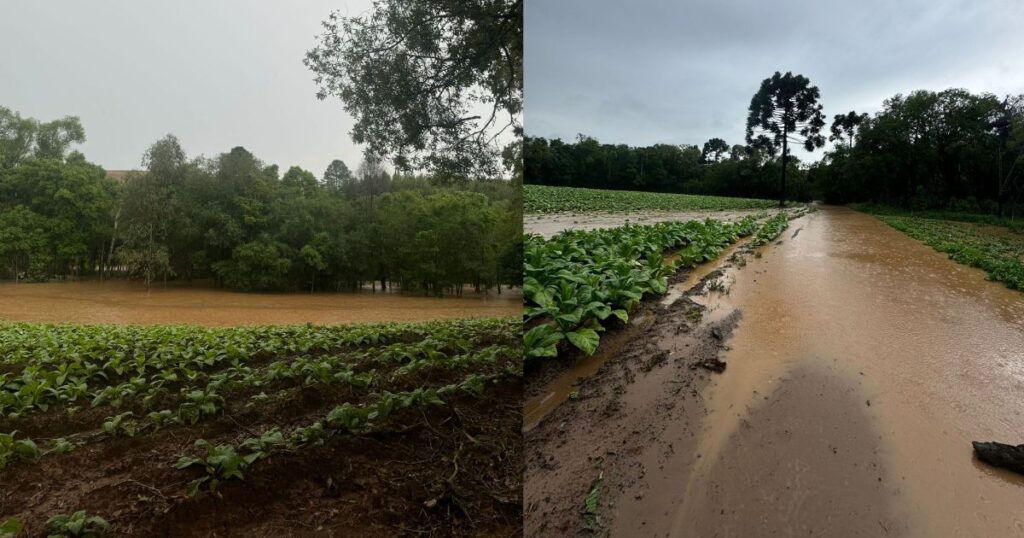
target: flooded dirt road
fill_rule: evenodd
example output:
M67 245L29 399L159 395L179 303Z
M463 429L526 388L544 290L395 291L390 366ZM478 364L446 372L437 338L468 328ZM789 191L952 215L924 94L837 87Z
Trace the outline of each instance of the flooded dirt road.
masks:
M446 318L516 316L522 313L522 295L518 289L477 296L470 292L462 297L433 298L393 293L287 293L265 294L241 293L207 287L172 286L167 289L155 287L149 293L141 283L116 280L103 282L92 281L78 282L24 283L0 282L0 320L39 322L166 324L192 324L210 326L273 324L340 324L394 321L421 321Z
M985 280L983 272L962 266L867 215L840 208L824 208L792 222L779 241L728 267L720 278L728 292L688 293L671 305L659 305L659 316L685 317L697 302L704 316L696 325L658 319L658 329L578 388L580 401L561 405L528 434L527 534L551 534L538 516L545 515L566 528L595 524L574 519L563 506L579 505L595 477L602 475L600 525L613 536L1024 536L1024 479L974 461L971 440L1024 443L1024 295ZM722 375L686 374L695 354L719 339L718 357L729 365ZM668 358L649 368L638 367L660 352ZM531 477L549 488L545 495L531 488ZM574 472L588 477L560 487L554 480L570 481ZM557 439L578 432L572 443Z

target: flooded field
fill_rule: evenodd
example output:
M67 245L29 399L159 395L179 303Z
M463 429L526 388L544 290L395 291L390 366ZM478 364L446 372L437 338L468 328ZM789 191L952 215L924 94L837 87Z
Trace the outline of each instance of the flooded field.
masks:
M653 224L666 221L675 221L682 222L710 218L726 222L735 222L749 215L761 213L771 215L777 213L779 209L755 210L730 210L708 211L703 210L666 212L662 211L632 211L627 213L619 212L556 213L546 214L528 214L524 216L524 233L538 234L546 238L568 229L588 230L621 226L628 223L637 224Z
M763 535L828 535L841 528L850 536L1024 536L1024 479L979 463L972 456L971 440L1024 443L1024 295L987 280L982 271L962 266L865 214L841 208L825 208L793 221L778 241L709 276L722 282L711 291L695 292L693 281L679 280L662 304L647 306L657 317L653 324L577 388L576 400L557 407L528 434L527 534L539 536L551 531L595 525L572 511L598 478L602 499L599 525L617 536L742 536L755 527ZM691 369L711 348L729 367L719 375ZM698 323L687 322L696 307L701 313Z
M0 320L57 323L55 322L133 324L190 324L213 326L314 323L319 324L367 323L393 321L418 321L448 318L513 316L522 314L522 295L518 289L478 296L469 291L462 297L435 298L395 293L283 293L267 294L240 293L209 287L170 286L166 290L156 286L149 293L140 282L113 281L57 282L33 284L0 282Z

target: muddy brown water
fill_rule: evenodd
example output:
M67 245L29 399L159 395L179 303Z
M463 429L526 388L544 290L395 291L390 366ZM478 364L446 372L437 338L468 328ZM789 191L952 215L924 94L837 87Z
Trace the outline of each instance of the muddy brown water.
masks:
M612 535L808 535L1024 536L1024 479L977 463L972 456L972 439L1024 443L1024 295L987 280L981 271L959 265L868 215L841 208L825 208L792 222L780 239L744 267L727 272L728 293L713 293L706 299L710 321L739 310L743 314L723 356L730 366L701 392L707 413L692 449L660 460L659 467L679 471L668 494L679 499L669 510L656 511L627 494L612 528ZM638 492L666 486L664 474L653 473L636 488Z
M659 222L672 221L682 222L710 218L726 222L735 222L747 216L762 213L769 215L777 213L779 209L764 209L766 210L678 211L642 211L625 213L599 212L573 213L531 214L524 215L524 233L540 235L549 238L562 231L570 229L587 230L622 226L626 224L654 224Z
M341 324L395 321L421 321L447 318L516 316L522 313L522 295L518 289L477 295L470 292L462 297L433 298L395 293L287 293L265 294L240 293L209 287L170 286L166 289L154 287L149 293L141 283L115 280L105 282L91 281L75 282L27 283L0 282L0 320L16 321L133 324L188 324L210 326L317 323L322 324Z

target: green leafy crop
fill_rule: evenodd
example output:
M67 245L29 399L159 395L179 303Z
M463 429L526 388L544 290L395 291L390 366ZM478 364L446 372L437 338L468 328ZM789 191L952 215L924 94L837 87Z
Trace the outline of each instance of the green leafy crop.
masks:
M1024 291L1024 235L1008 231L1000 232L980 227L975 224L909 216L877 215L879 219L913 238L924 242L936 250L947 254L949 258L959 263L982 269L988 274L989 279L1003 283L1010 288Z
M17 460L30 460L38 458L40 454L39 450L35 442L30 439L25 439L15 440L16 431L9 434L0 434L0 469L3 469L10 462Z
M174 467L181 469L196 467L200 468L204 474L188 484L187 491L189 497L195 496L203 489L215 493L218 486L224 480L244 478L243 470L251 463L237 453L234 447L229 445L214 445L205 440L201 439L194 443L206 451L204 456L197 458L182 456Z
M626 323L631 312L647 294L664 294L667 290L667 276L680 269L713 259L728 245L742 236L750 235L756 228L756 217L750 216L737 223L729 224L713 220L634 225L588 231L568 230L546 240L536 235L526 235L524 249L524 318L530 328L523 338L525 359L532 360L557 357L564 342L589 355L596 351L605 324L613 320ZM669 251L675 252L670 259L664 255Z
M46 522L50 532L50 537L69 537L96 538L101 536L110 529L109 523L100 516L89 516L86 511L82 510L69 515L61 514L52 517Z
M726 210L747 209L766 209L778 206L778 202L769 200L711 196L631 191L624 191L533 185L523 185L525 213L586 212L596 211L615 212L642 211L646 210L657 211Z

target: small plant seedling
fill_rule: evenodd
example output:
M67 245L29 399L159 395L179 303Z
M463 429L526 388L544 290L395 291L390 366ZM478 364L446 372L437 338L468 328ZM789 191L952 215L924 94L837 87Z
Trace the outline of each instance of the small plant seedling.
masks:
M189 482L187 489L187 494L190 498L196 496L202 489L206 489L215 494L217 487L222 480L235 479L244 479L243 471L250 463L240 456L231 445L219 445L215 446L206 440L200 439L195 444L206 450L206 456L201 458L181 457L175 466L179 469L184 469L195 466L201 467L206 475Z
M0 524L0 538L15 538L22 530L22 524L17 519L11 518Z
M133 437L137 431L137 426L131 419L133 412L125 412L107 419L102 425L103 432L113 436L122 436Z
M0 434L0 469L2 469L10 462L16 460L30 460L38 458L40 454L37 446L32 440L28 439L15 440L16 431L9 434Z
M591 488L584 501L584 527L591 532L596 532L599 528L601 523L598 515L600 486L603 479L603 472L601 472L597 478L592 483Z
M60 514L52 517L46 522L51 533L49 537L68 537L97 538L110 529L109 523L100 516L89 516L85 510L81 510L70 515Z

